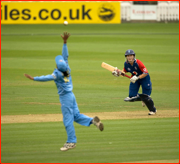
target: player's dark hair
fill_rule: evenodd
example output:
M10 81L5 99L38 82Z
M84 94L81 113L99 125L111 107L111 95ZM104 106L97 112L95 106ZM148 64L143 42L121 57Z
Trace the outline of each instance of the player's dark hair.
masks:
M70 75L69 71L68 70L64 72L62 72L65 77L69 77Z

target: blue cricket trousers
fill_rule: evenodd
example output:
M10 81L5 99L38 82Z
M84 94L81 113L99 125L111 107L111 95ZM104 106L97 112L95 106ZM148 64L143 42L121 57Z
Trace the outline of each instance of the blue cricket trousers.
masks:
M129 88L129 97L133 97L137 96L140 86L142 87L142 94L146 94L150 96L151 94L152 88L152 84L150 80L142 79L137 80L135 83L133 83L131 81Z
M74 96L73 92L69 92L63 95L60 95L59 99L60 99L62 113L63 115L63 121L67 134L67 143L76 143L77 141L77 139L75 133L75 129L73 123L74 122L78 123L78 124L86 126L90 126L91 122L93 118L87 116L83 114L80 114L76 100L75 96Z

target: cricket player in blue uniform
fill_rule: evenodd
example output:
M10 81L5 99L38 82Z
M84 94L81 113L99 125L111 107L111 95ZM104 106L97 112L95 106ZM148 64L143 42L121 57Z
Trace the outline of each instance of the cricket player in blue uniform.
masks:
M57 69L55 69L53 73L50 75L33 77L27 74L25 74L26 77L32 80L37 81L43 81L41 82L54 80L55 84L56 84L59 96L59 98L61 105L61 109L63 117L63 121L67 134L67 140L63 147L59 150L64 151L74 148L76 145L77 140L73 123L74 122L84 126L89 126L93 124L101 131L103 131L104 127L100 120L98 116L96 116L92 118L80 113L76 100L75 96L72 91L73 87L71 75L71 70L68 63L68 55L69 57L67 46L67 39L69 38L70 34L66 32L65 31L63 36L62 34L61 36L64 42L62 51L62 55L60 55L56 56L55 60Z
M147 114L151 115L155 114L157 111L154 105L154 103L151 97L150 97L152 89L152 85L148 71L144 65L140 60L136 59L135 52L132 50L130 49L125 52L125 56L126 60L124 64L123 73L130 72L132 75L130 80L129 93L129 97L125 98L124 101L134 102L135 101L142 101L142 105L144 106L146 105L149 110L149 113ZM120 73L117 69L111 73L113 74L113 75L117 77L117 76L121 75L121 71ZM138 94L138 92L141 85L142 89L142 94Z

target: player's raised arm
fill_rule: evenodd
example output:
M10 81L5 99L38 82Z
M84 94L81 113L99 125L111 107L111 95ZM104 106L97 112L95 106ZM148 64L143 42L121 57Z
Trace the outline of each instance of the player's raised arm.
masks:
M70 33L64 32L63 36L62 34L61 36L64 42L62 51L62 55L65 61L68 62L68 55L69 57L68 51L67 44L66 44L68 39L70 35Z
M43 81L41 82L45 81L43 82L48 81L55 80L56 78L56 77L53 73L52 75L40 76L33 77L27 74L25 74L23 75L31 80L38 81Z

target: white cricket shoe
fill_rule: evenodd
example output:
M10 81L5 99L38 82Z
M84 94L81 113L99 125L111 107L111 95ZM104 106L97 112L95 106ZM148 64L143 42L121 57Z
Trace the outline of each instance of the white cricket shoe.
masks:
M66 151L70 149L72 149L76 147L76 143L65 143L63 147L60 148L61 151Z
M127 97L123 100L126 101L131 101L133 99L129 97Z
M95 116L92 121L93 124L101 131L103 131L104 127L103 122L102 124L99 118L100 117Z
M146 106L144 102L142 100L142 106L145 107Z
M147 114L149 115L155 115L157 111L157 109L155 112L151 111Z
M124 100L124 101L129 102L133 102L138 100L139 96L136 96L132 97L126 97Z

